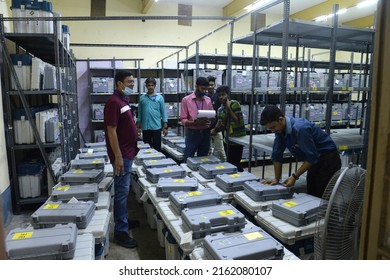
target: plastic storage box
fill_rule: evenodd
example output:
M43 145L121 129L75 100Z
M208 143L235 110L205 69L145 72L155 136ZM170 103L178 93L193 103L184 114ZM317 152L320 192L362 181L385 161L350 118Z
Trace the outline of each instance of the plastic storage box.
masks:
M151 168L147 170L146 171L146 177L149 181L153 183L158 183L159 179L164 177L167 178L184 178L186 177L186 173L184 169L180 166L176 165L177 166L173 166L158 168Z
M175 148L175 145L180 144L185 144L185 138L180 136L178 136L176 137L168 138L166 142L167 145L172 148Z
M71 169L92 170L90 169L104 169L105 163L105 162L104 158L98 158L96 159L91 159L73 160L71 162Z
M107 163L109 161L107 152L87 152L85 153L80 153L79 155L79 159L97 159L104 158Z
M61 201L65 202L68 201L74 197L78 200L86 201L90 201L97 202L98 200L98 192L99 194L98 186L95 182L91 184L75 185L74 186L66 185L62 185L54 187L51 195L51 199L54 201Z
M43 185L43 175L45 167L39 162L35 162L26 162L18 164L18 176L19 192L20 198L36 197L40 196L42 191Z
M178 143L180 144L176 144L176 146L175 146L178 152L183 153L184 155L185 145L186 147L185 143Z
M184 208L193 208L217 205L222 203L222 197L217 193L214 190L205 188L201 190L188 192L181 191L179 192L172 192L169 196L170 204L175 211L180 214Z
M209 234L220 231L233 232L245 227L246 222L245 217L242 213L230 204L222 204L220 205L210 206L198 208L194 208L190 209L187 208L182 211L182 215L183 225L188 231L193 231L193 239L201 238Z
M156 188L156 196L159 197L167 197L169 196L171 192L186 191L196 191L198 188L198 181L194 178L175 179L171 178L160 178L158 181Z
M144 149L148 149L152 148L150 146L150 144L142 142L143 141L138 141L137 144L138 149L142 150Z
M106 147L106 143L103 141L104 142L90 143L86 143L83 145L87 148L95 148L102 147Z
M216 175L221 174L228 174L237 173L237 167L227 162L223 162L225 163L210 164L206 164L199 166L199 172L204 178L208 179L212 179L216 177Z
M18 260L16 259L33 260L68 259L72 259L74 256L76 246L77 234L77 228L75 224L71 223L64 225L57 225L51 228L40 229L26 228L27 229L18 228L11 230L7 236L5 242L7 255L9 259Z
M224 174L218 175L215 177L216 185L217 186L226 192L233 192L241 190L243 190L244 186L244 183L248 181L258 181L261 179L255 175L248 172L238 172L240 173L228 174Z
M148 152L148 149L144 149L146 150L139 150L142 151L138 153L134 160L137 165L142 165L142 162L145 160L157 160L166 158L165 155L160 152Z
M290 199L293 195L293 189L282 185L266 185L260 182L253 181L249 182L244 182L244 193L248 196L255 201L265 201L281 199Z
M173 159L169 158L165 158L163 159L154 159L144 160L142 161L142 165L144 168L146 170L150 168L154 168L165 167L174 165L178 165L177 164Z
M103 170L95 169L88 170L76 169L71 169L68 171L60 177L60 180L62 184L67 184L74 185L86 183L100 183L104 177L104 172Z
M45 228L54 226L56 224L75 223L79 229L86 228L91 219L94 214L96 206L92 201L85 202L71 203L53 202L47 201L37 210L31 215L31 223L34 228Z
M272 205L272 215L280 219L290 223L296 226L301 226L306 225L316 220L319 210L321 202L321 199L308 194L298 194L297 196L291 199L278 202L274 202Z
M283 259L284 253L284 247L267 233L256 225L251 228L245 228L237 232L231 233L215 233L205 237L204 242L204 253L206 258L212 260L279 260Z
M81 153L90 153L103 152L107 152L107 147L105 146L100 146L102 147L88 148L80 148L79 151Z
M207 164L216 164L221 162L218 158L212 155L208 156L198 157L191 157L187 158L187 166L191 169L196 171L198 170L200 165Z

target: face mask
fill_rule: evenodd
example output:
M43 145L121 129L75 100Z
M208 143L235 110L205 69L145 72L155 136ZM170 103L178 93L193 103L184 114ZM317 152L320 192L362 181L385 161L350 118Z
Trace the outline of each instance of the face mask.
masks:
M125 95L129 95L133 94L134 91L132 91L134 90L128 87L125 87L123 91L123 92Z

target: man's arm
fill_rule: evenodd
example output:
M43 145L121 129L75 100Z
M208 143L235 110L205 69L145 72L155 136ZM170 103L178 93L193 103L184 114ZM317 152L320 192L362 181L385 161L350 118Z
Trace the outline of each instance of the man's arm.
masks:
M107 128L108 137L109 141L109 145L110 145L113 151L115 159L114 166L114 174L117 176L124 174L124 164L121 151L120 150L119 143L116 131L116 126L112 126L108 125Z
M228 115L230 116L234 123L239 124L240 120L238 116L236 115L239 114L239 112L235 113L231 107L231 103L232 104L230 100L227 100L226 105L225 107Z
M288 178L284 181L284 183L287 187L294 186L296 181L297 180L298 180L300 176L308 170L313 165L307 161L304 161L302 165L298 168L299 169Z

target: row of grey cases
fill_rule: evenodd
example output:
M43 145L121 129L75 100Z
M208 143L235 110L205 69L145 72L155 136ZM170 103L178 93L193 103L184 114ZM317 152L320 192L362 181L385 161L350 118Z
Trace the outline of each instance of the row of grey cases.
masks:
M169 196L170 204L177 213L181 214L182 210L186 208L193 208L217 205L222 203L222 196L212 189L206 188L204 189L192 192L182 192L184 191L176 192L171 192Z
M59 133L58 125L59 121L58 120L58 116L50 118L46 121L45 122L45 140L47 143L51 143L56 141L58 139Z
M185 143L178 143L180 144L176 144L176 146L175 146L178 152L185 154L184 153L185 147L186 147Z
M104 170L100 169L83 170L81 169L70 169L70 170L65 173L66 174L61 175L60 180L62 185L67 184L73 185L77 184L90 183L97 183L97 184L101 182L105 175Z
M169 138L167 141L167 145L172 148L175 148L175 145L178 144L185 144L185 138L183 137L175 137L173 138Z
M186 172L181 166L175 165L177 166L173 166L158 168L151 168L147 170L146 171L146 178L152 183L156 183L158 182L160 178L185 178L186 176Z
M90 152L94 153L101 152L107 152L107 147L105 146L100 146L102 147L90 148L80 148L79 151L81 153L86 153Z
M216 185L221 189L226 192L232 192L239 191L244 189L244 183L248 181L260 181L260 178L253 174L246 171L232 174L225 174L217 175L215 178Z
M311 223L317 220L317 217L320 209L321 199L311 195L302 193L297 195L291 199L275 202L272 205L272 215L295 226L303 226Z
M293 188L282 186L284 185L274 185L268 184L266 185L260 182L254 181L249 182L244 182L244 193L254 201L266 201L282 199L287 199L292 198L293 194Z
M137 148L141 150L145 149L149 149L151 148L150 145L151 144L145 143L142 141L138 141L137 144Z
M73 223L62 225L56 225L51 228L38 229L28 228L24 229L20 228L16 228L10 231L6 238L6 250L8 258L14 260L51 260L72 259L74 256L77 238L77 226Z
M282 260L284 255L284 247L280 243L259 227L253 226L254 227L241 229L240 231L232 233L227 233L221 232L212 234L205 237L203 244L205 257L210 260Z
M91 159L104 158L105 162L108 162L108 156L107 152L95 152L91 153L87 152L88 153L80 153L79 155L79 159Z
M106 142L103 142L89 143L90 142L86 143L83 145L87 148L93 148L102 147L106 147Z
M142 165L144 168L146 170L150 168L166 167L168 166L177 165L177 164L173 159L169 158L166 158L162 159L150 159L144 160L142 161Z
M233 232L245 227L246 222L245 217L242 213L230 204L219 204L221 205L210 206L198 208L193 208L191 209L187 208L183 210L181 214L183 222L183 226L189 231L193 231L193 238L196 239L201 238L212 233L217 232L223 231L228 232Z
M208 155L210 156L192 157L187 158L187 162L186 162L188 167L193 170L196 171L198 170L200 165L207 164L216 164L221 162L218 158L212 155Z
M105 161L104 158L98 158L96 159L76 159L71 161L71 169L80 169L84 170L99 169L104 169L105 165Z
M155 160L162 159L166 158L165 155L160 152L154 152L150 153L138 153L136 157L135 158L135 163L138 165L142 165L142 162L145 160Z
M31 223L34 228L45 228L52 227L57 224L75 223L79 229L83 229L87 227L94 214L96 207L93 201L70 203L62 203L61 201L55 202L47 201L37 210L31 215Z
M227 162L223 162L225 163L208 164L204 164L199 166L199 172L204 178L208 179L212 179L216 177L216 175L221 174L228 174L237 173L237 167Z
M198 189L198 182L196 178L190 178L188 177L183 179L163 178L159 178L156 188L156 193L157 197L169 197L170 193L173 192L184 191L188 192L195 191Z
M98 184L92 183L93 184L72 185L74 186L66 185L56 185L53 189L51 196L51 201L59 201L66 202L72 199L73 197L81 201L92 201L96 203L98 200L99 189L98 188Z

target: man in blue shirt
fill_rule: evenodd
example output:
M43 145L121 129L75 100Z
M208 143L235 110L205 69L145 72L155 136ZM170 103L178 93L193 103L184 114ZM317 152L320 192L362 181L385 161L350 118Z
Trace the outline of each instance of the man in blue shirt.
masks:
M155 93L156 81L154 78L148 78L145 82L147 89L147 93L141 96L140 101L138 107L138 134L140 135L142 130L143 141L146 143L149 143L151 147L161 152L161 128L165 137L168 132L166 108L163 96Z
M303 162L296 172L283 182L287 187L294 186L296 181L304 172L308 171L307 178L307 193L321 198L328 183L336 171L341 168L341 160L336 145L329 135L327 134L319 127L305 119L299 118L285 117L279 108L273 105L265 107L261 115L260 124L275 133L275 137L271 159L274 165L275 178L267 183L276 184L281 179L283 156L284 149L288 148L292 155L299 161Z

